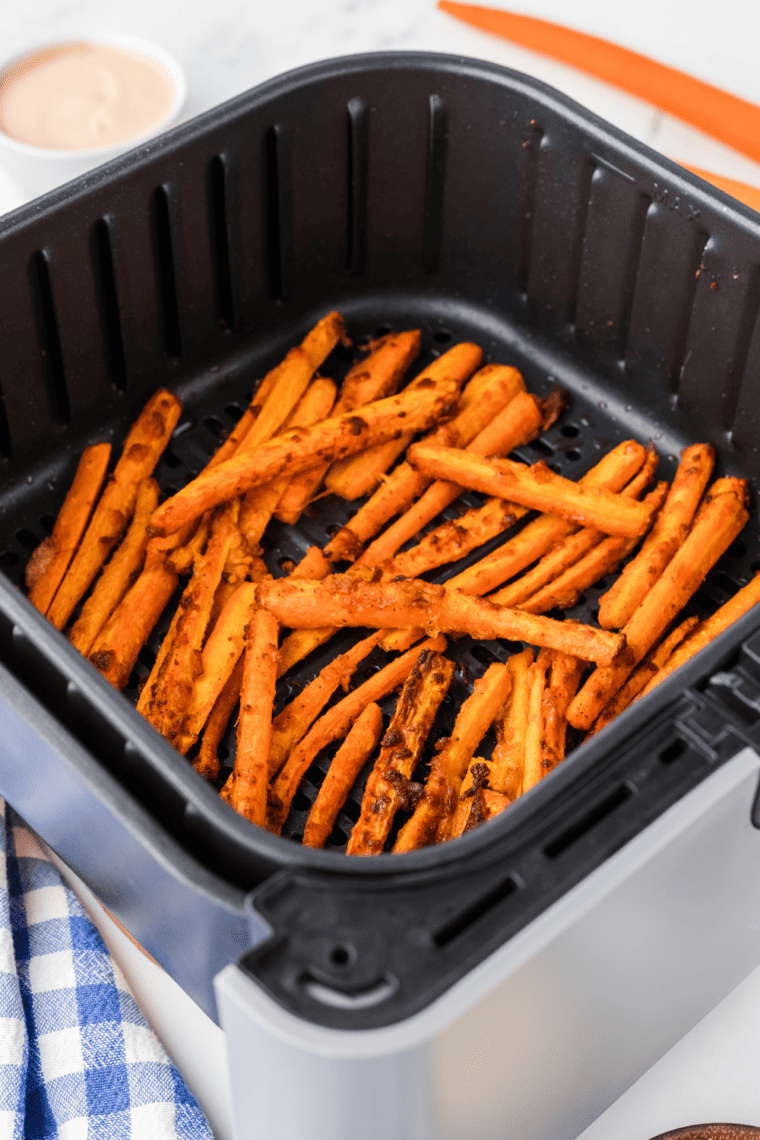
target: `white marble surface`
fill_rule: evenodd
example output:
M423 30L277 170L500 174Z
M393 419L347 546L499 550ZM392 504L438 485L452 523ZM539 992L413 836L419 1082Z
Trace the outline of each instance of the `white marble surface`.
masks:
M436 10L433 0L283 0L266 4L258 0L183 0L32 0L13 5L7 0L0 8L0 52L8 57L47 36L52 41L108 29L124 31L156 41L177 55L189 79L188 118L284 70L326 57L371 50L434 50L480 57L534 74L668 156L760 187L760 166L650 107L572 69L468 28ZM585 1132L581 1140L642 1140L663 1130L702 1120L729 1120L760 1124L760 973L759 969ZM612 39L760 103L760 70L755 59L760 19L759 0L639 0L633 5L613 0L563 0L513 0L518 11L571 24L579 29ZM223 1066L223 1040L220 1032L155 965L147 961L109 921L92 897L85 897L150 1016L214 1125L218 1140L231 1140ZM0 214L24 201L24 195L0 172Z

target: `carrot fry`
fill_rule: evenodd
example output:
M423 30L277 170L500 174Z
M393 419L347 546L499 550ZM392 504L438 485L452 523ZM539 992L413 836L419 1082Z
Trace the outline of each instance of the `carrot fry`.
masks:
M622 636L588 626L568 624L494 605L487 599L469 597L459 591L417 580L381 581L364 580L355 572L350 575L333 575L322 582L278 580L259 585L259 602L274 612L281 624L293 628L316 628L327 622L334 626L366 626L372 628L424 627L432 633L437 631L466 633L477 639L503 638L561 650L604 665L615 661L626 645Z
M196 741L243 652L245 641L245 630L251 617L255 601L256 583L243 581L236 589L225 605L204 646L200 660L201 672L194 680L191 694L185 711L182 729L173 742L176 749L184 756ZM144 695L149 688L150 680L142 691ZM138 703L138 711L144 714Z
M451 423L438 430L441 442L451 442L479 453L480 440L486 434L490 436L488 454L510 450L520 442L525 442L541 429L542 418L539 402L524 391L524 382L518 370L487 365L475 374L464 389L458 414ZM346 526L333 537L324 552L332 559L354 559L360 554L362 546L394 515L408 513L415 499L428 489L432 480L416 471L405 460L395 468ZM390 552L394 553L428 521L433 518L448 504L444 502L396 544ZM384 550L372 558L373 564L391 555ZM478 397L466 403L468 394L474 388ZM448 438L443 433L449 428Z
M313 546L308 548L300 561L290 572L289 577L296 580L301 579L320 580L332 573L332 565L326 560L319 547Z
M232 773L220 793L221 797L240 814L261 827L265 825L268 783L267 762L272 726L272 708L275 694L278 630L276 619L266 611L259 609L254 612L248 627L238 723L236 756Z
M408 367L420 352L420 333L418 329L397 334L390 334L371 346L370 355L356 363L345 378L332 415L336 416L395 393ZM330 464L322 464L293 477L282 496L275 514L280 521L295 525L303 510L317 491L329 469Z
M346 691L349 682L358 665L371 653L378 641L380 634L374 634L358 643L349 650L334 659L284 708L274 721L269 756L269 774L270 780L278 774L290 753L303 738L332 695L341 684Z
M344 737L355 720L368 703L380 700L404 681L424 649L443 650L446 645L445 638L431 639L391 662L322 715L291 753L275 781L270 792L267 820L267 828L278 835L287 817L293 797L303 776L316 755L334 740Z
M475 757L471 762L463 779L459 798L450 828L450 838L459 838L466 828L474 800L483 786L487 785L490 771L490 764L481 757Z
M666 500L652 530L637 556L626 566L613 586L600 598L599 623L603 628L622 628L654 584L685 538L713 468L715 455L713 448L706 444L698 444L687 448L682 452L681 461Z
M409 444L419 429L412 424L408 424L405 431L374 444L370 443L359 456L347 454L345 458L336 457L325 479L325 485L328 490L350 501L369 493L373 490L382 476ZM425 369L407 385L405 392L423 391L432 383L437 385L446 380L455 382L457 394L463 383L479 365L482 358L482 350L474 344L464 343L455 346Z
M693 616L683 622L646 655L640 664L636 667L622 687L598 716L588 735L594 735L609 723L634 701L663 666L676 648L699 624L699 617Z
M370 703L358 717L332 761L317 797L312 807L304 831L303 846L322 849L333 828L336 818L363 766L374 750L382 733L382 711L376 703Z
M760 575L757 575L728 602L700 624L671 655L659 671L649 682L640 695L645 695L651 691L676 669L696 654L701 649L747 612L760 601Z
M529 508L560 516L575 524L595 527L605 533L633 537L643 533L648 523L648 514L639 502L593 487L580 485L552 472L542 460L530 467L507 459L487 459L453 448L436 446L423 441L412 445L408 452L408 461L425 473L454 482L489 495L496 495Z
M525 737L523 773L521 792L523 794L536 785L545 773L543 765L544 754L543 749L543 702L546 686L546 670L549 664L546 655L539 654L529 672L528 718Z
M222 578L216 591L207 629L207 638L213 630L224 608L239 586L248 578L253 582L261 581L269 572L263 560L254 553L258 548L247 542L238 534L233 539L222 574Z
M43 540L30 557L26 570L26 584L29 591L29 599L42 614L46 613L65 574L85 530L105 477L111 451L111 444L101 443L85 449L79 462L75 476L57 518L51 535Z
M526 612L540 614L555 608L569 608L574 605L585 590L607 574L615 571L623 560L635 547L640 540L635 538L606 537L597 543L586 555L575 562L556 578L519 605ZM644 500L654 518L667 496L668 484L663 480ZM499 591L489 599L500 604L507 604L502 597L505 591Z
M721 478L709 489L687 537L658 580L646 596L622 631L629 649L623 660L612 665L596 669L575 698L568 711L568 720L574 727L588 729L602 710L622 686L634 668L638 664L701 584L708 572L745 525L748 515L745 505L747 494L746 480Z
M286 471L295 474L324 459L351 454L379 439L393 437L401 423L416 431L426 429L449 415L457 390L456 383L443 380L427 389L418 389L367 405L360 414L348 413L306 428L296 428L272 439L252 451L242 453L240 448L232 458L201 474L161 506L154 514L151 524L153 533L166 536L179 529L211 507L239 496L252 488L276 479Z
M534 661L533 650L527 649L509 658L508 665L512 682L511 696L494 722L496 745L492 754L488 786L514 799L520 794L524 777L526 736L530 714L530 671Z
M126 536L101 575L94 588L70 634L69 640L84 656L88 655L97 636L114 610L138 576L144 561L147 542L147 526L151 515L158 503L159 491L156 481L152 478L142 482L138 489L134 515Z
M409 808L409 782L416 766L438 710L450 684L455 664L429 649L420 655L416 664L407 677L387 732L382 740L380 754L368 779L362 801L360 817L352 831L347 848L347 855L376 855L380 853L390 832L396 811Z
M66 625L77 603L87 590L110 553L119 541L133 513L139 484L150 476L175 427L181 411L181 403L166 390L160 389L148 402L127 436L121 456L93 514L83 539L48 610L48 619L60 630Z
M467 766L491 723L509 694L512 684L512 678L507 665L492 664L481 679L475 681L472 692L459 711L451 737L439 743L443 746L432 761L430 773L422 796L419 800L411 817L402 828L394 846L394 852L414 850L432 843L437 837L439 841L448 838Z
M280 659L278 669L278 677L282 676L297 663L304 659L312 652L326 643L338 631L336 626L326 626L309 629L297 629L290 633L283 641L280 647Z
M170 599L177 585L178 576L169 562L157 560L145 566L140 576L125 596L97 637L89 656L90 661L113 687L121 690L126 685L139 653Z
M497 498L492 498L481 507L468 511L457 519L446 522L427 535L414 548L399 554L384 568L386 574L401 574L407 577L416 577L427 571L463 557L471 551L513 526L516 521L527 513L524 509Z
M576 692L586 666L584 662L567 654L555 652L551 654L547 675L548 683L544 690L542 705L543 724L542 757L542 767L545 774L565 758L565 743L567 724L567 709ZM544 654L542 649L540 656Z
M195 771L207 779L216 779L219 773L220 765L218 754L219 745L225 733L234 709L239 700L243 678L244 658L242 653L233 671L216 701L206 724L198 754L192 765Z

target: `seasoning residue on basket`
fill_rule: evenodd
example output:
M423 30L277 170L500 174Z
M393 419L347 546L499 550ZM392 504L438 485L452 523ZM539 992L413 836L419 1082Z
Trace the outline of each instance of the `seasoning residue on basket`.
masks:
M175 84L169 72L160 61L146 53L106 44L83 42L69 42L37 51L12 64L0 76L0 130L14 140L38 148L62 151L88 150L118 144L140 136L164 120L170 111L176 96Z

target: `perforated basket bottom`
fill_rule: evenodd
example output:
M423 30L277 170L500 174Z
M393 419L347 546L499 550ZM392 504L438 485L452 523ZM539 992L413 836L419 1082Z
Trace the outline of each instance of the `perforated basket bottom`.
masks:
M576 480L609 449L629 436L643 440L641 410L628 407L630 420L617 409L614 419L603 402L590 400L576 385L565 411L548 432L513 455L529 463L543 457L554 471ZM254 389L250 378L225 384L222 397L212 376L206 393L187 407L155 473L164 498L194 478L244 411ZM32 491L20 495L14 486L0 496L0 567L17 586L23 585L24 568L30 552L50 533L70 478L36 478ZM444 322L429 313L422 322L411 313L408 320L373 327L348 325L355 345L392 330L421 326L423 333L423 353L411 371L423 367L453 343L471 338L484 346L484 360L517 365L522 370L530 391L545 396L563 377L544 373L532 360L529 345L522 351L492 338L488 343L468 322ZM295 528L272 521L263 542L265 560L274 576L282 575L285 562L298 562L309 546L323 547L330 536L353 516L361 502L347 503L330 494L312 503ZM424 782L434 742L451 733L457 712L476 679L495 661L503 661L524 647L519 643L461 639L450 638L446 654L459 665L429 737L429 745L413 778ZM756 516L754 512L744 532L719 562L683 613L706 616L728 600L760 567ZM367 634L364 630L344 630L278 682L275 712L279 712L328 662ZM309 812L337 747L337 742L311 765L294 800L282 834L299 841ZM141 684L150 670L181 592L180 588L142 651L124 696L135 705ZM364 767L337 819L326 847L342 851L359 814L363 789L373 761ZM585 623L595 623L599 597L614 580L610 576L590 589L570 611L552 611L551 617L571 617ZM457 562L427 576L433 582L443 582L499 546L516 532L512 529ZM218 752L223 763L218 786L228 777L235 756L235 713ZM350 365L354 353L338 347L321 371L340 382ZM485 501L485 496L468 491L442 513L448 520ZM378 648L358 668L351 683L355 686L381 667L387 656ZM672 478L678 457L661 453L657 478ZM386 726L397 700L395 694L381 703ZM477 753L489 757L494 741L489 731ZM388 840L389 848L407 817L400 812ZM657 424L652 423L651 438L658 444ZM107 427L99 438L111 438ZM339 688L332 702L343 696Z

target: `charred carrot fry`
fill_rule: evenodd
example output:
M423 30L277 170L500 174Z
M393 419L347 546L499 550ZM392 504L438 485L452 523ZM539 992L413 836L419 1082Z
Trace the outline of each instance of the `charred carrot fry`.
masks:
M676 669L696 654L701 649L747 612L760 601L760 575L757 575L728 602L698 626L669 657L661 668L648 683L640 695L645 695L652 690Z
M474 753L497 713L504 703L512 687L512 678L507 665L492 664L481 679L475 681L472 693L461 707L452 733L434 757L424 791L411 817L402 828L394 846L394 852L409 851L449 837L463 778Z
M360 455L347 454L345 458L336 457L325 479L325 485L328 490L350 501L369 493L375 488L381 477L392 465L409 444L419 429L408 423L404 432L363 448ZM453 381L458 392L464 382L478 366L482 358L482 350L474 344L464 343L455 346L425 369L407 385L405 392L424 391L431 383L437 385L442 382Z
M357 667L373 650L379 639L379 634L373 634L331 661L282 711L274 720L269 757L269 779L276 777L290 753L303 738L330 698L340 685L347 691L348 684Z
M256 582L242 582L237 588L224 607L205 644L200 659L201 672L194 680L191 694L185 712L181 731L173 742L176 749L184 756L196 741L243 652L245 641L245 630L251 618L255 604ZM142 691L144 695L150 684L150 680ZM138 711L143 712L138 704Z
M713 468L715 455L713 448L706 444L698 444L685 449L669 493L651 532L647 537L638 555L626 566L613 586L600 598L599 623L603 628L622 628L654 584L685 538Z
M242 685L244 658L242 653L230 676L216 701L206 724L198 754L192 765L195 771L207 779L216 779L219 773L220 765L218 750L221 741L225 733L234 709L239 700Z
M347 855L376 855L381 852L390 832L396 811L409 808L409 783L442 700L448 689L454 670L454 663L431 650L421 654L405 682L387 732L382 741L380 754L368 779L362 801L360 817L352 831L347 848Z
M747 494L746 480L721 478L709 489L686 539L622 631L627 643L628 650L623 661L594 671L576 697L568 710L568 720L574 727L588 729L606 705L622 686L634 668L658 639L698 588L712 567L745 525L748 515L745 505Z
M594 735L609 723L635 700L666 662L676 648L699 624L699 617L693 616L683 622L646 655L640 664L636 667L622 687L602 711L589 732L589 736Z
M585 556L579 559L555 579L520 604L519 608L531 613L540 614L555 608L569 608L575 604L585 590L607 574L614 572L620 564L635 548L640 539L607 537L600 540ZM665 500L668 488L667 482L663 481L645 498L644 503L650 509L651 517L655 516ZM490 598L498 604L505 604L502 598L504 591L499 591Z
M482 787L487 786L490 770L490 764L481 757L475 757L471 762L463 779L459 798L450 828L450 839L461 837L467 825L474 799L478 794Z
M77 603L87 590L110 553L119 541L133 513L139 484L150 476L175 427L181 411L181 403L166 390L161 389L150 399L128 434L121 456L93 514L80 546L70 564L48 611L47 617L59 630L65 627Z
M276 681L278 628L276 619L266 611L258 609L254 613L248 627L240 702L236 754L232 773L220 793L222 798L241 815L260 826L265 825L268 782L267 761L272 728L272 712Z
M561 622L494 605L486 599L469 597L459 591L417 580L384 581L374 582L355 571L352 575L333 575L322 582L279 580L259 585L259 602L274 612L282 624L290 628L316 628L326 621L335 626L366 626L372 628L424 627L432 631L467 633L477 639L503 638L561 650L600 663L614 662L626 644L622 636L590 627Z
M390 334L372 345L368 356L354 365L344 380L332 415L336 416L351 411L373 401L395 393L408 367L420 352L420 334L419 329L395 334ZM329 464L323 464L292 477L282 496L275 512L277 518L285 523L294 524L321 484L329 468Z
M101 443L85 449L79 462L75 476L57 518L51 535L43 540L30 557L26 570L26 584L29 591L29 599L41 613L46 614L79 544L103 484L111 452L111 444Z
M496 745L492 753L489 780L489 787L513 799L520 795L523 783L525 763L525 746L530 714L530 671L534 661L533 650L527 649L509 658L508 664L512 682L511 696L495 719Z
M542 767L545 774L564 759L567 724L567 709L576 692L587 663L564 653L552 652L547 674L547 684L544 690L542 706L543 720L543 748ZM542 650L540 656L546 652Z
M231 459L200 475L162 505L154 514L150 525L157 536L171 534L219 503L231 500L253 488L276 479L286 471L294 474L328 458L352 454L376 440L393 437L400 423L416 431L427 429L448 416L457 391L455 383L442 380L428 388L421 388L370 404L361 409L361 415L351 412L310 427L294 429L270 440L252 451L242 452L240 447Z
M97 636L114 610L138 576L144 561L147 542L147 526L151 515L158 503L159 490L155 479L148 479L139 485L134 515L126 536L101 575L94 588L70 634L69 640L84 656L88 655Z
M439 637L428 641L389 663L325 713L314 725L291 753L272 786L268 804L267 827L276 834L280 833L288 814L293 797L304 774L312 761L322 749L337 739L344 737L355 720L368 703L380 700L402 684L424 649L442 651L446 645L445 638Z
M490 495L496 495L529 508L560 516L570 522L583 526L592 526L606 534L635 537L643 533L648 523L648 514L640 503L588 485L581 485L556 474L542 461L530 467L507 459L491 459L476 456L454 448L441 447L422 441L409 448L408 461L425 473L449 480Z
M322 848L331 832L338 814L345 801L363 766L374 750L382 733L382 711L376 703L370 703L358 717L332 761L309 815L304 831L303 845L312 848Z
M526 512L524 508L517 507L501 499L492 498L481 507L468 511L457 519L442 524L423 538L414 548L399 554L385 567L385 574L400 574L412 578L432 569L463 557L471 551L513 526Z

